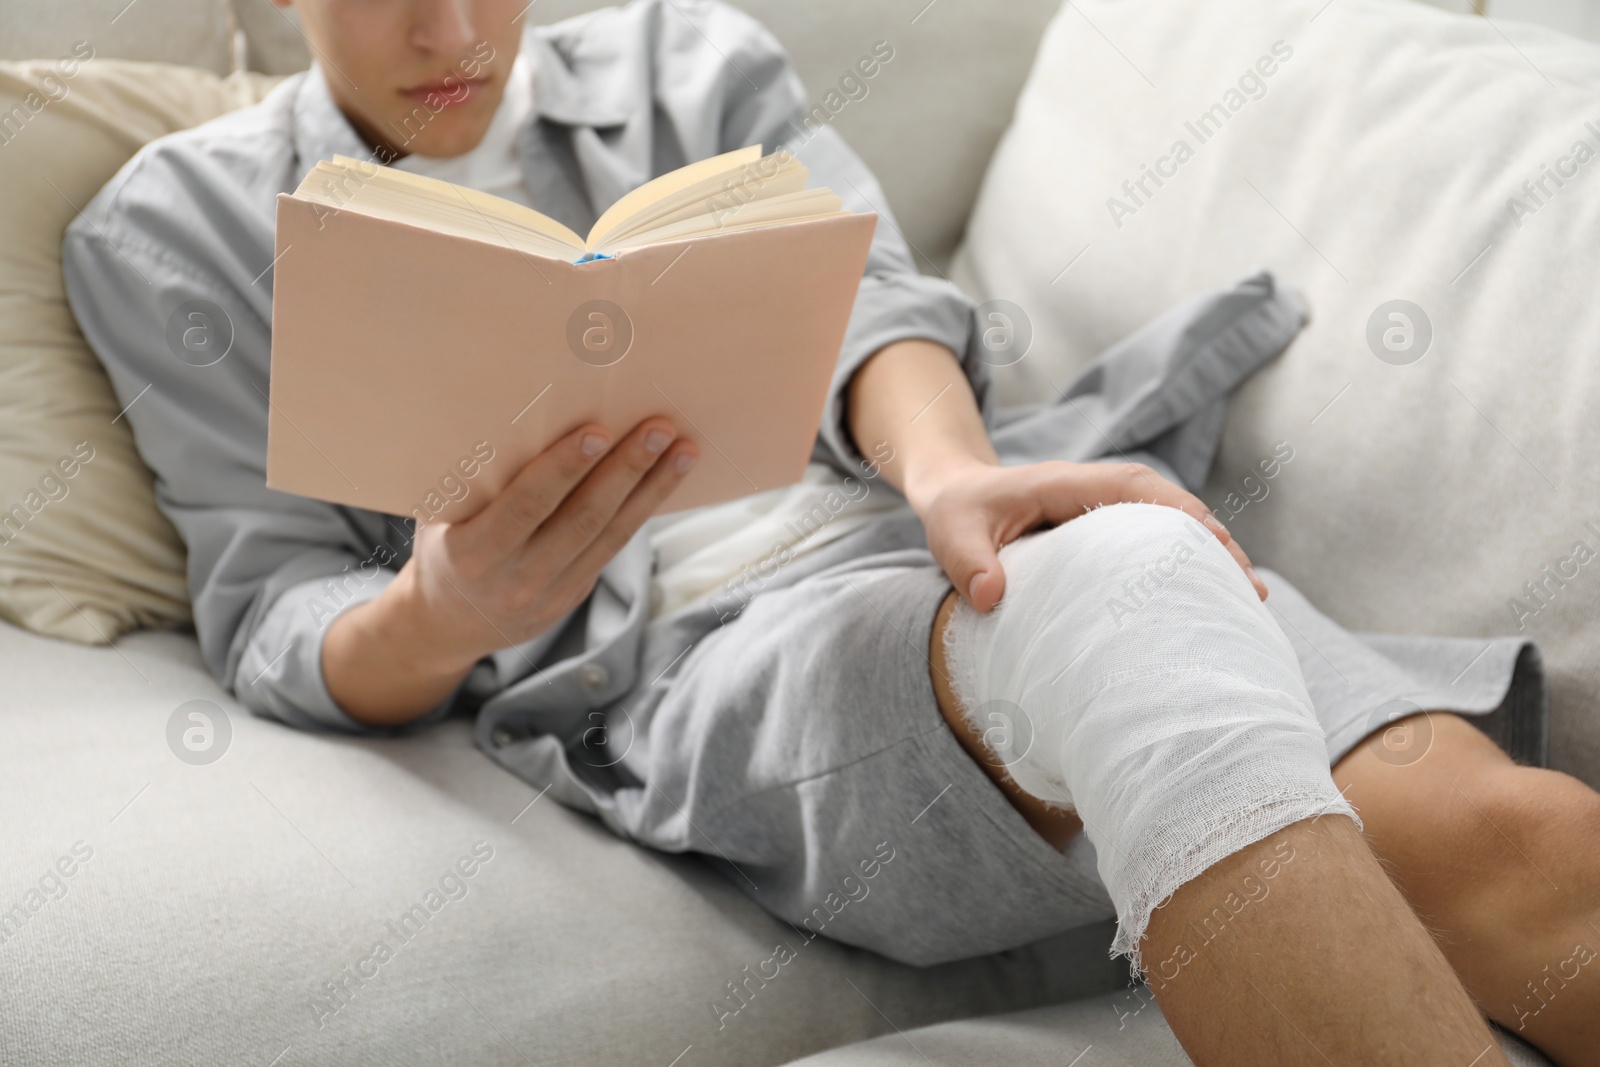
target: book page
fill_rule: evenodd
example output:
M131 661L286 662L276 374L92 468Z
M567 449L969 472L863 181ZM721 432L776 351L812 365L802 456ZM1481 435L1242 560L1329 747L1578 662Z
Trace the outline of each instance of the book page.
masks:
M616 250L715 235L852 213L842 209L842 200L829 189L811 189L748 203L724 217L701 214L650 229L631 238L624 238L606 247Z
M761 145L752 145L700 161L652 179L622 197L603 213L591 229L584 248L594 250L611 235L613 230L631 220L632 216L645 210L651 206L709 178L715 180L745 164L752 163L761 158Z
M804 190L809 178L809 171L791 154L780 152L727 172L717 174L685 187L617 228L600 244L600 248L627 243L634 244L660 227L695 217L723 220L739 213L752 202Z
M569 228L530 208L478 190L337 155L332 162L320 161L295 190L296 197L339 209L348 208L396 221L440 229L458 235L501 243L546 256L569 259L584 252L582 239Z
M829 189L806 189L810 171L786 150L762 158L758 144L689 165L648 182L619 199L596 223L586 248L574 231L532 209L478 190L344 156L317 163L294 192L297 199L503 246L552 259L579 261L587 252L608 255L622 249L844 214L842 200Z

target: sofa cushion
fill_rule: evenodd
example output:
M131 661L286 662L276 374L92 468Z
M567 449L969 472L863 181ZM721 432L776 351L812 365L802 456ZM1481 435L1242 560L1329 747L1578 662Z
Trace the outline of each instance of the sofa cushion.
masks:
M795 1062L789 1067L923 1067L927 1064L1004 1064L1008 1067L1059 1067L1123 1065L1127 1067L1187 1067L1191 1064L1147 990L1142 987L1069 1003L988 1017L947 1022L822 1053ZM1495 1034L1512 1067L1550 1067L1548 1059L1510 1034Z
M982 298L1010 300L1032 323L1031 351L997 372L1004 397L1047 397L1104 347L1179 297L1264 265L1307 294L1313 321L1287 353L1238 392L1205 496L1256 559L1281 571L1338 622L1357 630L1468 635L1524 633L1541 645L1552 682L1551 764L1600 786L1600 419L1600 307L1592 297L1600 256L1600 48L1544 29L1461 16L1398 0L1217 0L1174 7L1162 0L1075 0L1052 23L1011 127L991 167L954 275Z
M884 1033L970 1014L1011 1010L1119 988L1127 972L1109 960L1107 925L999 955L920 971L822 939L807 943L696 858L664 855L630 844L492 766L473 746L469 722L460 719L406 740L362 740L298 732L248 715L204 674L193 639L173 633L134 633L112 648L80 648L0 625L0 731L7 762L0 778L0 850L9 873L0 889L0 944L9 974L0 1058L7 1065L165 1063L332 1064L615 1065L679 1064L760 1067Z
M105 57L191 65L222 75L231 71L230 0L75 0L67 5L53 0L8 0L0 6L0 60L15 61L55 56L66 51L78 40L88 41ZM245 0L239 6L271 8L270 0Z
M0 617L57 637L86 642L108 641L130 627L179 625L189 618L181 544L155 504L151 476L142 464L103 370L76 327L64 295L60 264L61 236L67 224L138 147L156 136L193 125L259 98L273 81L255 74L224 78L194 69L97 59L87 44L57 59L0 64L0 268L0 506Z

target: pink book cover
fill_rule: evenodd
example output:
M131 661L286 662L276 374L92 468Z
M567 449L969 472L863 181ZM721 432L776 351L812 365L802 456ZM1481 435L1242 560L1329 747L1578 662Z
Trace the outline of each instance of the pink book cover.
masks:
M665 415L700 446L701 460L660 510L680 510L793 484L806 468L876 225L874 213L842 215L623 250L614 257L575 264L346 210L334 211L282 193L278 199L272 337L267 485L277 490L425 521L462 521L479 511L538 452L585 421L599 421L619 436L648 415Z

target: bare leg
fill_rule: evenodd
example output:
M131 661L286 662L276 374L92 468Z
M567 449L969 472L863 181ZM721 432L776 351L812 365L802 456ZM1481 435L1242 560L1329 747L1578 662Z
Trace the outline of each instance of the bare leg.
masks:
M1484 1067L1505 1064L1483 1018L1444 957L1348 819L1340 816L1297 823L1239 852L1184 885L1151 918L1142 950L1158 1004L1187 1052L1198 1064L1397 1063ZM1051 810L1022 792L986 753L982 740L965 721L949 682L943 654L943 635L955 602L953 593L940 608L930 643L932 678L942 713L962 743L1036 830L1054 844L1063 843L1081 828L1073 815ZM1251 901L1234 912L1229 897ZM1228 920L1219 928L1215 910L1220 906ZM1247 877L1267 891L1251 890Z
M1447 962L1346 816L1339 815L1299 822L1232 856L1180 888L1169 903L1152 916L1144 948L1150 986L1176 1036L1197 1064L1369 1063L1374 1064L1484 1065L1505 1063L1484 1020Z
M1434 713L1402 721L1393 728L1410 732L1412 744L1398 752L1377 735L1347 755L1334 767L1334 779L1363 817L1368 842L1484 1012L1564 1065L1600 1064L1600 795L1566 774L1517 766L1471 723L1455 715Z

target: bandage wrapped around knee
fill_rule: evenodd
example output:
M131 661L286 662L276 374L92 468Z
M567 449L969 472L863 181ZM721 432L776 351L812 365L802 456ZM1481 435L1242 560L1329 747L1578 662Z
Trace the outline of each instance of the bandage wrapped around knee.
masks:
M944 635L952 687L991 751L1026 793L1076 810L1097 853L1098 869L1119 914L1114 950L1140 966L1139 947L1152 910L1207 867L1284 827L1315 815L1354 812L1332 782L1324 739L1292 647L1230 553L1202 524L1172 507L1118 503L1096 509L1059 527L1020 539L1000 552L1007 587L1001 605L985 615L960 602Z

